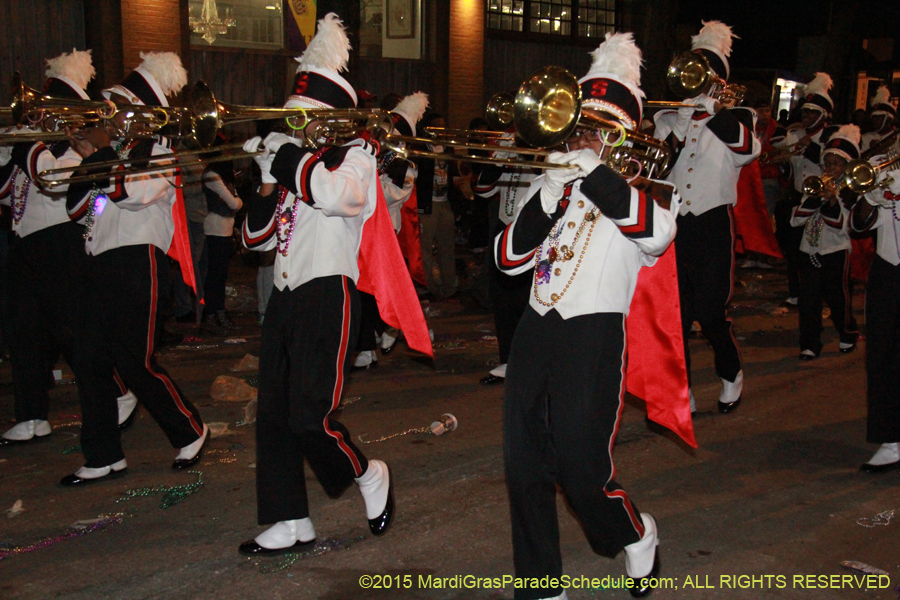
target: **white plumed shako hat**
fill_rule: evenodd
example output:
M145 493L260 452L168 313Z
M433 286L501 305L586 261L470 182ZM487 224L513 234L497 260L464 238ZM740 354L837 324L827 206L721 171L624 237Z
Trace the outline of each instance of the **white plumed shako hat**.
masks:
M636 130L640 128L642 112L642 99L646 96L640 88L641 75L640 70L643 62L641 52L635 43L632 33L606 33L604 42L591 53L592 64L587 74L578 81L582 92L582 107L605 111L617 117L627 129Z
M339 73L346 70L351 46L341 19L334 13L328 13L318 24L317 32L302 55L295 59L299 63L292 92L284 108L355 108L358 102L355 90Z

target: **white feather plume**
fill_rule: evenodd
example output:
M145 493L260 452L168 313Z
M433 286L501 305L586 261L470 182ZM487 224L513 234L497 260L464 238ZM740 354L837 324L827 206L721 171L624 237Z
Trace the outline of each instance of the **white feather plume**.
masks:
M692 36L692 49L704 48L717 51L726 57L730 57L732 48L732 42L733 38L741 39L733 33L731 27L717 20L711 21L701 21L703 26L697 35Z
M808 94L818 94L829 98L828 93L833 88L833 80L827 73L821 72L816 72L813 80L806 84L804 91Z
M876 93L870 102L870 106L874 106L880 104L890 104L890 91L885 85L881 85L876 92Z
M82 89L86 89L89 82L95 75L96 71L92 63L91 50L81 51L74 49L71 53L65 53L55 58L46 60L47 66L46 74L47 78L64 76L76 83Z
M402 113L410 118L413 123L417 123L421 119L429 105L428 95L422 92L417 92L403 98L397 105L392 112Z
M592 59L592 64L586 78L611 74L638 89L641 98L645 97L643 92L639 90L641 78L640 70L643 63L641 51L634 42L633 33L606 33L604 42L595 50L591 53Z
M346 71L349 58L350 43L341 20L334 12L327 14L324 18L318 21L318 31L303 54L295 59L299 64L297 72L306 71L312 67L328 69L337 72Z
M143 52L139 55L144 61L138 66L151 74L159 85L165 95L169 96L178 92L187 84L188 78L179 56L173 52Z
M838 130L834 133L830 139L841 138L848 140L859 146L861 139L861 133L859 128L856 124L841 125Z

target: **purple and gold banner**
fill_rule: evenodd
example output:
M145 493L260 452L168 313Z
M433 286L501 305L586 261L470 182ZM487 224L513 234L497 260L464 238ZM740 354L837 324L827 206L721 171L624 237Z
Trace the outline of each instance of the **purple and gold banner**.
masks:
M291 17L287 18L288 42L288 50L298 53L304 51L315 34L316 24L316 18L317 0L284 0L284 4L288 6Z

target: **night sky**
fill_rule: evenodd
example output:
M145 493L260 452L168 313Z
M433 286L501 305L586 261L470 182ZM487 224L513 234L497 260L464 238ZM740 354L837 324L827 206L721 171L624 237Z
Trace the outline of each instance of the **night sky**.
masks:
M808 0L760 0L745 2L730 0L678 0L677 24L694 25L699 30L700 20L718 19L732 26L734 31L741 39L735 40L731 62L733 68L771 68L789 70L794 67L798 38L806 36L843 35L857 38L900 37L900 2L893 0L872 1ZM894 55L896 59L900 53L895 46Z

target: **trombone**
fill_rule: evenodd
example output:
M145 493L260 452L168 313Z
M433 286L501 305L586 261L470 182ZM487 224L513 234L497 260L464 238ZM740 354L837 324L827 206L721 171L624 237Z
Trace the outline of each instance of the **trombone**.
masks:
M830 176L811 176L804 181L803 192L810 196L821 196L828 188L836 195L848 187L854 194L861 195L879 188L885 188L893 183L893 178L889 177L878 183L877 179L880 172L886 170L900 161L900 153L894 150L887 153L882 161L874 165L864 158L850 160L836 182Z
M680 98L693 98L704 93L724 104L731 106L737 106L742 103L746 92L746 87L738 84L728 85L724 79L715 75L707 59L702 54L692 51L687 51L676 56L667 69L666 80L671 91Z
M36 176L36 184L47 189L78 183L102 181L110 177L109 169L124 167L118 174L135 175L169 171L180 167L179 162L197 162L210 163L249 158L263 151L263 147L255 152L244 152L242 143L212 147L219 129L225 125L268 119L285 118L290 128L303 131L308 142L327 136L339 138L358 133L362 120L365 128L390 127L390 115L379 109L334 109L272 108L231 105L219 102L205 83L201 81L194 86L189 109L179 109L179 120L182 130L190 129L181 136L192 138L200 145L199 149L159 155L138 160L129 158L43 171ZM129 105L123 109L148 112L148 107ZM314 122L318 122L312 129L307 126ZM145 166L132 166L138 161ZM72 175L65 180L58 177Z

